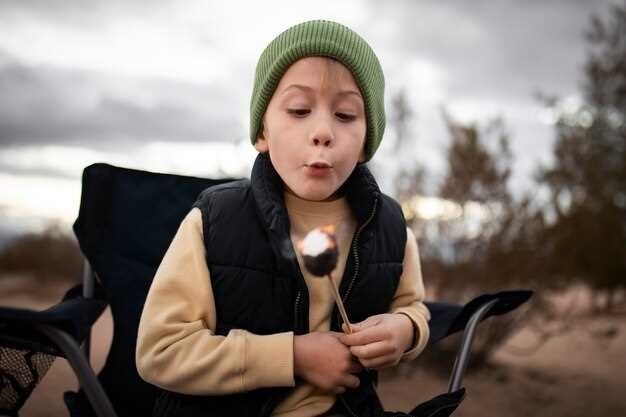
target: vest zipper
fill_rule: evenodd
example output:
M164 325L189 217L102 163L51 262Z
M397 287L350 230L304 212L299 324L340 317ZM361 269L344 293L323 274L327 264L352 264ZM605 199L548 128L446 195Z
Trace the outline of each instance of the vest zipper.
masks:
M375 215L377 208L377 203L378 199L376 198L374 201L373 208L368 218L359 228L352 243L352 250L355 260L355 269L350 283L342 300L345 304L349 296L357 277L359 270L360 266L360 262L358 252L358 243L360 235L362 231L373 219Z
M341 400L343 404L345 409L347 410L352 417L360 417L348 406L347 402L341 394L339 397Z
M300 300L302 291L299 289L297 293L297 294L294 306L294 330L297 330L298 328L298 307Z
M360 264L358 252L358 243L360 235L362 231L373 219L376 213L377 207L377 203L378 199L376 198L374 201L373 207L369 217L366 220L358 229L353 240L351 249L353 253L355 261L355 269L350 283L342 299L345 304L349 296L357 277L359 270ZM339 398L342 402L347 412L353 417L359 417L349 406L343 395L339 395ZM340 318L338 315L338 319L340 322Z

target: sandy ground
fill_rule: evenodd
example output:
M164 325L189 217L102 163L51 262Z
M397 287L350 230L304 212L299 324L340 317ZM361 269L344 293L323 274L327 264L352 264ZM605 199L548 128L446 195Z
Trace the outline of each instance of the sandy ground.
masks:
M467 397L454 415L460 417L480 416L587 417L603 416L626 417L626 321L623 317L618 319L597 318L586 319L584 324L589 328L604 329L610 328L617 329L617 335L609 341L602 341L584 331L573 331L550 340L539 350L531 355L520 355L512 352L518 347L526 346L533 337L529 331L523 330L510 340L496 353L493 365L483 371L470 373L465 380ZM408 410L414 405L447 390L447 380L426 370L419 369L408 377L385 375L379 391L388 409Z
M626 417L626 315L579 318L575 330L549 340L541 349L532 354L519 355L518 350L532 344L534 335L529 329L523 329L497 351L492 365L480 371L469 373L464 382L467 392L466 399L454 415L458 417L498 416L519 417L531 416L536 417L593 417L597 416ZM417 365L402 373L383 372L379 392L387 409L407 411L419 403L447 390L447 376ZM77 382L67 362L61 359L57 359L43 381L35 390L21 412L21 417L64 417L68 415L62 401L62 392L76 389ZM35 283L24 283L23 279L0 277L0 305L41 309L54 304L65 291L67 284L56 284L43 288ZM102 367L112 336L112 319L108 309L96 324L93 339L92 364L97 371Z

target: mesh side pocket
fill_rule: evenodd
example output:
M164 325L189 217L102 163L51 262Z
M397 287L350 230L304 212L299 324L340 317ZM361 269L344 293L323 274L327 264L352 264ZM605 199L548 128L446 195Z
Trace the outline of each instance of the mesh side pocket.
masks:
M17 412L22 406L33 390L49 369L56 356L42 353L25 350L21 350L0 346L0 412L10 416L17 416Z

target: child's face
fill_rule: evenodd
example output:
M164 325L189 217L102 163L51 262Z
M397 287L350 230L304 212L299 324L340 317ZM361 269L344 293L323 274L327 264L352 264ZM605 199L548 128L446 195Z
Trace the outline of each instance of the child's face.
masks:
M285 184L288 191L304 199L318 201L330 199L352 172L358 162L364 160L364 145L366 133L366 124L363 99L351 72L338 61L322 57L307 57L295 62L283 75L268 105L264 118L262 132L254 146L260 152L268 152L273 165Z

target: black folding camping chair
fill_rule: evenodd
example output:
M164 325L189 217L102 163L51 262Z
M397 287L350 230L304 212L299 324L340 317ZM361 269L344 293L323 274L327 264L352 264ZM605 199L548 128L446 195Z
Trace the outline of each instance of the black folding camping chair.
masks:
M65 392L64 400L72 417L151 417L158 389L140 379L135 366L135 348L139 319L152 278L180 223L201 191L207 187L224 181L127 169L104 164L94 164L84 169L80 212L73 228L85 258L83 284L70 290L59 304L47 310L39 311L0 307L0 415L15 416L56 357L66 357L76 374L80 385L79 392ZM478 323L489 316L505 314L527 301L533 293L522 290L480 295L463 306L436 302L426 303L432 314L429 347L450 334L464 330L463 338L452 370L448 392L419 405L411 412L412 416L444 417L450 415L463 399L465 390L462 386L462 378L469 359L470 348ZM97 376L89 365L90 328L108 304L111 308L113 323L113 341L103 369Z

